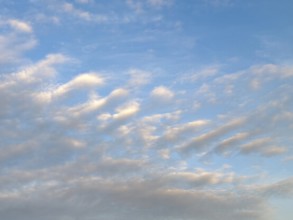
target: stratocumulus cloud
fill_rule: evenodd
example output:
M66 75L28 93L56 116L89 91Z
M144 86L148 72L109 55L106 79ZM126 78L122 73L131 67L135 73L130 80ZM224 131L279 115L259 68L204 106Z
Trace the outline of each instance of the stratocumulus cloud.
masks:
M279 57L268 59L271 47L277 45L263 40L264 48L254 48L257 60L248 60L247 49L234 43L241 39L236 33L234 41L224 43L227 48L223 49L219 42L231 27L235 32L255 34L252 30L234 30L235 24L214 23L203 14L196 9L211 10L214 15L239 8L246 11L248 6L232 1L189 1L185 3L174 0L130 0L112 3L87 0L63 1L31 1L24 5L15 1L14 8L6 2L0 10L4 15L0 27L0 216L6 220L32 220L36 219L53 220L115 220L152 220L215 220L288 220L293 212L279 204L290 204L293 195L292 166L293 96L292 92L293 68L289 58L282 62ZM219 33L206 31L205 25L215 28L219 25L224 28ZM234 51L234 47L238 48L237 56L222 51ZM248 47L254 43L242 41ZM197 23L200 17L204 25ZM47 26L42 25L46 19Z

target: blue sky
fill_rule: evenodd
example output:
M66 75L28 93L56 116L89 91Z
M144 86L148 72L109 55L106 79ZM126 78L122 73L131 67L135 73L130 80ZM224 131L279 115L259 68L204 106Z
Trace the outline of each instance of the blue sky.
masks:
M293 95L292 91L293 79L292 13L293 5L290 1L262 0L109 0L46 0L12 1L0 0L0 168L0 215L6 220L102 220L126 219L187 220L291 220L293 216L292 208L293 186Z

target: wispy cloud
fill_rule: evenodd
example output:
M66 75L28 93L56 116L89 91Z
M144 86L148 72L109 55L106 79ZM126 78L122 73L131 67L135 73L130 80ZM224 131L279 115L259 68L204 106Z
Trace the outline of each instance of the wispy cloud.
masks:
M8 27L11 28L7 31L0 31L0 64L10 64L16 61L20 61L23 59L22 55L27 51L33 48L37 45L37 41L33 34L33 29L31 25L24 21L15 19L8 19L0 22L0 29L4 30Z
M9 25L15 29L19 31L28 33L32 33L33 31L32 27L27 23L26 22L14 19L10 19L12 20L8 20Z
M106 23L109 21L109 17L107 15L99 14L94 14L90 13L90 12L75 8L74 4L68 3L67 2L63 4L63 10L68 13L74 15L72 16L76 16L81 19L86 21L90 21L98 23Z

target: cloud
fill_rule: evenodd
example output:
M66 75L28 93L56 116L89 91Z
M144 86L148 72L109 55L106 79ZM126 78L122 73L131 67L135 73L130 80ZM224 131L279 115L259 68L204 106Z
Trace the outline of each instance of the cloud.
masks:
M94 88L103 84L104 81L102 77L98 74L94 72L90 72L88 73L84 73L79 75L70 81L58 87L53 93L53 95L57 96L61 96L73 90L81 89L86 88L86 89L93 88Z
M250 152L258 151L266 145L271 143L272 142L272 138L259 138L241 146L241 152L245 154L252 153Z
M216 95L214 91L212 90L211 85L209 85L205 83L203 84L202 84L199 88L196 93L198 93L195 95L202 97L207 100L207 101L211 103L215 103L216 101Z
M135 0L126 0L126 4L137 13L141 13L143 10L143 3L139 1Z
M102 98L96 97L95 96L91 99L88 101L81 104L70 107L69 107L64 111L70 114L69 115L77 116L81 116L85 114L91 113L101 109L106 108L105 107L117 102L122 99L129 94L127 90L121 88L117 88L112 91L108 96Z
M193 71L192 73L189 73L184 76L183 76L181 80L185 83L189 83L194 82L200 80L202 80L213 77L217 74L218 74L219 70L220 70L218 66L211 66L204 68L197 71Z
M290 65L281 65L269 64L266 64L262 65L256 65L249 68L248 72L253 75L253 76L250 82L250 86L254 89L258 89L265 83L267 83L275 79L284 79L289 78L293 76L293 67Z
M205 9L199 0L191 4L172 0L145 0L101 1L83 0L65 1L48 0L42 1L31 0L28 4L4 3L1 13L17 16L0 20L0 167L0 217L6 220L42 219L47 220L114 220L118 219L165 220L236 220L270 220L274 211L270 203L292 197L292 178L290 174L292 163L292 133L293 127L292 64L279 62L248 64L252 59L226 60L225 53L218 61L219 65L209 65L207 60L220 58L205 45L216 46L207 42L219 38L207 36L195 52L187 23L196 21L187 16L182 21L182 12ZM209 7L216 9L234 5L234 0L202 0ZM196 13L192 15L200 18L205 13ZM195 66L201 63L206 63L202 69ZM204 53L198 58L199 51Z
M0 164L2 164L10 160L14 160L16 158L24 158L26 157L35 150L36 150L37 144L35 141L28 141L24 143L14 144L15 145L8 144L5 146L2 145L2 150L3 152L0 157Z
M263 219L262 214L267 208L261 199L251 196L238 196L232 193L227 192L221 193L213 192L195 191L189 192L185 190L175 189L161 189L151 188L149 183L138 181L131 181L121 182L113 180L105 180L92 177L69 180L70 188L63 186L61 182L48 181L38 185L32 185L15 193L10 193L2 194L0 198L1 208L1 215L7 219L20 219L24 220L43 216L46 220L82 217L84 219L90 219L98 217L103 217L109 219L114 219L118 217L121 219L135 219L139 218L145 220L154 219L175 219L180 218L188 220L191 219L205 219L209 220L215 218L228 220L237 218L245 220L248 219L258 220ZM28 196L32 194L35 196Z
M293 70L291 65L283 65L269 64L266 64L262 65L256 65L251 67L250 70L253 74L261 76L266 76L264 75L279 77L283 78L292 77L293 75Z
M145 116L142 119L143 122L146 123L156 123L160 122L164 120L171 121L177 121L179 120L182 113L182 111L181 110L177 110L179 111L164 113L160 114L156 114Z
M3 116L7 115L16 114L25 114L25 112L22 113L22 111L28 111L27 113L35 113L33 106L36 106L35 99L35 95L46 82L46 80L50 80L54 76L56 72L55 66L62 63L66 62L68 58L60 54L50 54L52 55L47 55L47 57L33 65L26 67L18 72L10 74L5 74L1 76L0 89L2 96L0 102L2 107L0 112Z
M147 168L147 162L142 160L124 159L115 159L111 158L107 157L109 158L103 158L97 165L93 164L93 167L96 167L94 171L95 172L99 173L99 175L111 176L112 177L116 175L120 176L121 177L126 177L124 176L128 174L127 173L131 174L135 174L142 171L146 166Z
M149 10L150 9L161 9L161 8L169 6L173 4L173 0L149 0L145 1L137 0L126 0L126 4L129 5L127 6L134 10L135 13L140 14L141 14Z
M197 121L192 121L184 124L178 125L174 125L171 127L167 128L165 134L164 133L164 138L175 141L183 138L180 136L185 136L205 126L211 122L207 120L195 120Z
M139 110L139 103L134 101L134 102L127 103L127 104L120 107L116 109L117 113L113 115L113 119L116 120L123 120L128 118L136 114Z
M82 10L75 7L73 4L65 2L62 7L64 11L71 15L72 15L85 21L99 23L108 23L110 19L107 15L101 14L94 14L87 11Z
M233 145L237 144L242 141L248 138L249 137L249 133L245 132L239 132L241 133L236 133L236 134L230 137L225 139L221 142L220 142L218 146L215 147L215 152L222 153L223 153L230 149L229 148L233 147Z
M0 158L1 166L9 171L9 175L0 175L1 188L0 192L1 216L16 219L30 219L42 215L46 219L70 219L77 216L89 220L97 217L128 219L173 219L233 219L267 219L263 213L269 211L266 194L275 193L277 186L262 184L256 186L245 181L250 178L234 172L191 168L189 158L183 154L217 152L217 158L229 151L235 151L247 156L254 154L266 158L277 155L284 157L284 153L289 151L288 146L280 144L275 136L267 136L271 127L291 120L291 115L287 108L290 98L284 97L254 108L247 113L235 113L220 114L213 118L204 118L185 107L191 100L187 97L181 97L180 104L177 103L179 95L175 95L176 86L171 90L166 86L146 86L142 92L142 86L150 83L149 72L134 70L128 85L111 85L111 78L106 79L100 72L87 72L78 74L66 82L58 83L59 76L58 65L67 65L70 58L61 54L52 54L13 73L3 75L0 82L1 104L0 116L3 123L0 129L1 147L4 151ZM172 107L158 110L149 104L154 100L164 104L172 102ZM291 181L286 181L279 184L282 188L281 196L290 191ZM217 89L212 82L208 89L215 94ZM228 77L234 84L240 77ZM227 76L221 76L216 83L221 83ZM132 93L134 87L141 92ZM273 130L277 134L281 134L281 130ZM135 72L145 77L136 77ZM79 97L77 101L75 94Z
M171 187L187 189L187 188L202 187L207 187L207 188L212 186L226 184L234 184L238 181L236 175L232 173L224 174L226 173L214 172L208 172L204 170L199 169L194 172L186 171L175 172L171 172L167 174L161 174L157 181L164 187Z
M51 17L45 16L45 18L41 15L41 19L49 21L50 20L58 24L67 22L66 18L70 18L72 22L77 23L81 21L87 23L107 25L126 24L132 24L139 23L143 24L150 23L156 23L162 20L162 15L158 14L154 16L154 9L160 9L166 6L170 6L173 1L167 0L153 1L129 0L125 0L124 3L130 10L124 11L124 7L118 9L117 6L120 7L119 4L115 4L105 5L101 7L100 3L89 0L76 0L74 1L62 1L60 4L56 1L47 2L51 11L55 16ZM109 10L104 11L105 7L108 7Z
M185 142L184 144L179 147L178 148L179 151L184 152L189 152L195 150L200 150L202 149L209 144L217 140L223 136L224 135L233 131L242 126L246 123L246 119L245 117L241 117L241 118L232 119L232 120L221 126L211 131L202 134Z
M151 73L149 72L137 69L133 69L129 70L129 75L130 77L129 82L128 82L130 87L137 87L145 85L149 83L151 79Z
M257 194L266 197L270 197L279 198L281 197L292 198L293 194L293 181L292 177L290 177L285 179L271 183L263 184L254 184L247 186L241 188L243 189L240 189L245 191L243 192L250 192L254 191L256 195Z
M33 31L32 27L27 23L26 22L14 19L10 19L12 20L8 20L9 25L16 30L22 32L28 33L32 33Z
M34 36L32 28L27 22L15 19L4 20L4 21L0 22L0 30L4 30L1 34L0 35L0 64L5 65L23 61L24 58L22 56L25 52L33 48L37 45L37 41ZM5 31L8 26L9 28Z
M243 154L259 153L260 154L267 157L272 156L281 155L279 154L284 154L287 150L285 147L277 146L272 145L274 140L271 138L258 138L260 139L256 139L248 143L242 145L240 151Z
M171 90L164 86L158 86L160 87L155 87L151 92L151 96L155 99L162 101L169 101L174 97L174 93Z
M26 83L31 84L39 82L42 82L45 78L49 79L55 76L56 72L55 68L52 67L57 64L61 64L67 61L68 61L69 58L61 54L50 54L46 56L46 58L35 64L27 67L23 70L20 71L15 74L13 74L11 79L17 81L17 83Z
M287 148L279 146L271 146L261 152L261 154L268 157L273 156L279 155L283 154L287 152Z

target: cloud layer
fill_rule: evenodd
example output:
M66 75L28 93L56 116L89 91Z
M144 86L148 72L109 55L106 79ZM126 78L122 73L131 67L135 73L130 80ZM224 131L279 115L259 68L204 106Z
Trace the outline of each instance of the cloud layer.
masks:
M184 30L183 19L169 17L168 10L173 10L177 6L186 13L187 8L174 0L129 0L111 5L102 5L90 0L79 0L71 2L61 1L32 1L28 4L30 15L21 19L8 15L0 23L0 84L0 216L7 220L29 220L33 219L56 220L110 220L114 219L201 220L275 220L273 201L293 198L293 183L290 169L292 165L293 97L292 91L293 75L293 65L289 62L270 62L266 59L259 62L235 65L237 57L217 63L188 66L195 60L181 55L194 53L195 39L190 40ZM196 1L196 6L215 10L229 10L237 1ZM176 48L163 54L167 47ZM176 62L165 61L176 56ZM115 6L124 10L114 10ZM43 22L47 22L48 26L44 27Z
M105 96L100 96L98 92L102 86L109 84L102 75L94 72L82 73L62 84L53 84L58 75L58 65L70 62L69 58L61 54L52 54L39 61L15 73L2 75L0 87L1 94L1 117L3 128L1 132L2 141L0 163L3 168L1 178L1 213L7 219L31 219L41 215L48 219L70 219L74 216L85 219L105 218L140 219L214 219L217 215L217 219L265 219L264 213L269 207L262 195L274 191L277 185L291 184L290 180L270 185L256 186L250 184L246 177L227 170L211 171L191 169L188 165L182 168L182 162L189 163L185 158L193 157L205 158L204 154L229 156L234 152L244 156L255 154L266 157L282 155L290 149L275 136L263 137L270 133L269 127L284 127L283 118L291 120L286 104L289 97L278 100L274 100L243 115L230 117L226 115L212 121L207 119L195 117L193 121L186 121L189 112L176 102L191 104L189 98L178 100L175 94L165 86L153 86L149 91L148 101L130 94L129 88L121 86L113 89ZM173 112L158 113L153 99L170 106ZM247 193L239 195L238 185L246 185ZM221 79L229 76L221 76L214 79L215 85L222 84ZM253 71L247 82L249 87L250 78L256 77ZM255 123L266 126L255 127ZM247 190L254 187L260 188L256 190ZM218 88L212 84L211 88Z

